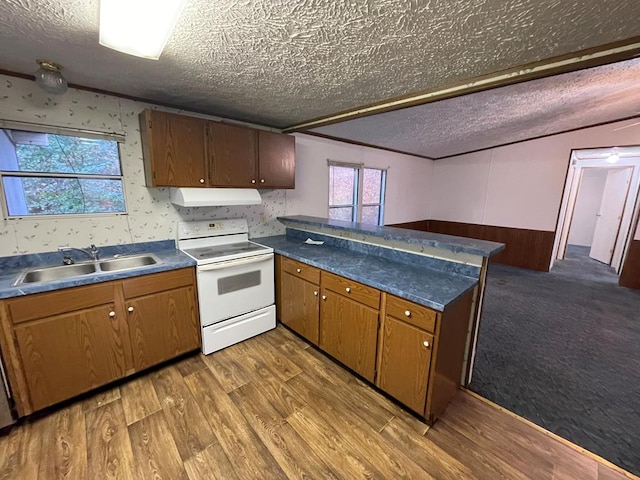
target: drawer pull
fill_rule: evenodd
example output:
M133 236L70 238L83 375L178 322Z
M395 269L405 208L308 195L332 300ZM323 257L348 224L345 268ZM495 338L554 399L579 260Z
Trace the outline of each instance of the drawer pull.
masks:
M424 347L429 348L430 346L430 342L428 341L424 341L423 344Z
M318 291L315 291L313 292L314 296L318 296Z
M255 178L254 180L253 178L251 181L252 184L255 184L256 182Z
M132 312L134 311L134 307L132 306L130 306L127 308L128 312Z
M297 268L296 271L297 273L301 273L301 268Z
M206 183L204 182L206 181L202 178L198 181L202 184Z
M109 313L109 317L114 317L116 316L116 312L114 311L110 311Z
M326 295L322 295L322 300L325 300L326 302L327 296Z
M405 310L404 315L405 313L405 316L409 317L411 316L411 312L409 310Z
M347 293L350 293L351 291L350 287L346 287L345 289Z

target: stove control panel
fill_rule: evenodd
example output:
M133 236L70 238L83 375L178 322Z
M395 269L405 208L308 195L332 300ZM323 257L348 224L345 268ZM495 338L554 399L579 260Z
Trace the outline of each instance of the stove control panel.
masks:
M212 219L210 220L184 222L178 222L177 234L178 240L215 236L235 234L248 232L248 225L246 219Z

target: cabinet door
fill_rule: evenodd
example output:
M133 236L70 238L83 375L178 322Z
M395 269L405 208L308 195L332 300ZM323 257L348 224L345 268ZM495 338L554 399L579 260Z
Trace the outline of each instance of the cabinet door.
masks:
M209 158L210 180L212 186L245 187L257 187L256 142L256 130L245 127L214 122L209 122L209 145L208 150Z
M37 410L77 395L125 376L125 362L121 320L118 316L114 305L103 305L66 314L50 317L19 325L14 330L32 403L33 409Z
M319 347L350 368L372 382L374 381L377 337L379 312L343 296L323 288L322 294Z
M196 310L195 292L193 287L182 287L129 300L125 303L129 317L129 329L133 353L133 363L136 371L143 369L200 347L200 327Z
M287 272L282 272L281 283L281 300L280 321L316 345L318 345L319 327L319 287Z
M387 316L384 323L380 366L377 385L383 390L419 414L424 414L433 340L432 335L411 325Z
M152 110L146 110L141 118L141 129L148 186L206 187L205 127L206 121L201 119Z
M258 148L259 156L259 179L260 187L269 188L287 188L291 189L295 188L295 137L288 135L259 130L259 144Z

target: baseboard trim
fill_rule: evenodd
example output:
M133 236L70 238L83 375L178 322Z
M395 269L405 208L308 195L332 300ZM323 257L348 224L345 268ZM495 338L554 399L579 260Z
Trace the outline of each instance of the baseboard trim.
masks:
M632 480L640 480L640 478L596 454L562 437L509 410L466 388L460 387L461 391L486 404L530 426L540 432L578 452L585 455L603 465L623 475Z

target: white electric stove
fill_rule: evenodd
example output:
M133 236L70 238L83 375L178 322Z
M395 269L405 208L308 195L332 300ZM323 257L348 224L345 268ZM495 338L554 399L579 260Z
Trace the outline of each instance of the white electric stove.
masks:
M202 353L209 354L276 327L274 273L274 258L273 249L248 240L248 226L245 219L221 219L178 223L177 245L179 249L196 260L197 284L202 334Z

